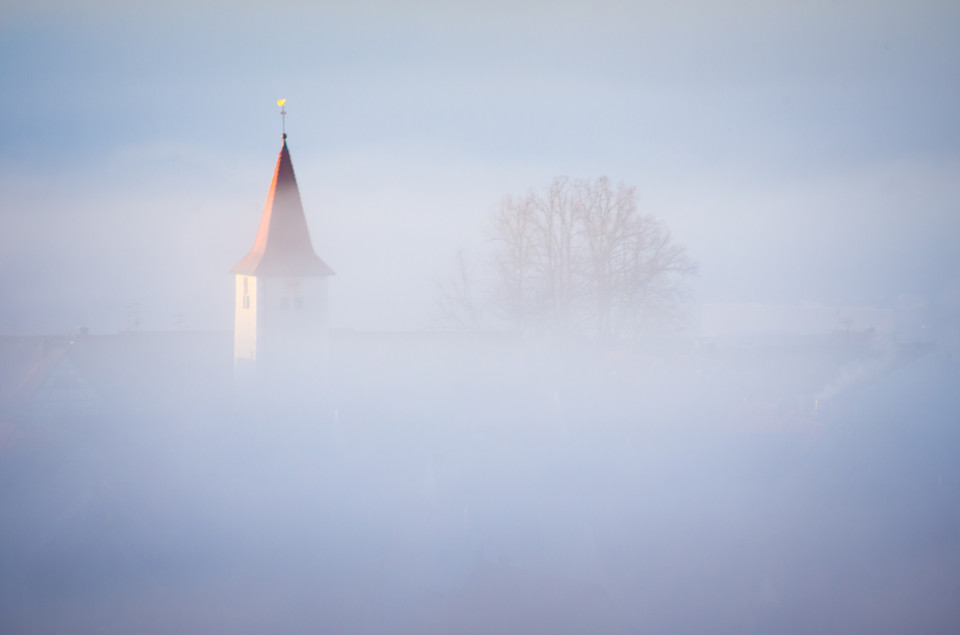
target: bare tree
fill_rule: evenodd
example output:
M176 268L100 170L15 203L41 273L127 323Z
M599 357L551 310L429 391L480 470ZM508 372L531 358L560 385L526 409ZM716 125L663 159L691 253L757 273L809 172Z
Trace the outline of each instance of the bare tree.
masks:
M444 326L464 330L480 330L482 323L482 310L475 286L474 277L471 272L464 252L459 250L456 257L456 274L448 279L439 279L435 281L437 296L437 307L440 321Z
M656 320L675 319L684 293L683 279L696 273L697 268L682 246L675 244L662 222L638 212L635 188L620 184L614 187L605 176L591 182L557 177L542 194L531 192L525 196L505 198L494 216L491 235L497 244L495 258L500 305L506 317L522 329L545 328L562 332L578 331L605 340L636 334L644 325Z
M578 208L571 198L574 193L568 179L556 179L543 196L530 193L523 197L505 197L493 218L492 237L498 244L495 260L497 276L497 297L505 316L521 328L564 327L569 322L581 291L577 286L582 282L577 275L579 256L576 240L579 229Z

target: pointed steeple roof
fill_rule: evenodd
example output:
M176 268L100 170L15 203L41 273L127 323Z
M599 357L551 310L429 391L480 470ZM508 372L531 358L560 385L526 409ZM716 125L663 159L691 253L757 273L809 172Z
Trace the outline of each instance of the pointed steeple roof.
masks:
M286 141L285 134L254 245L250 252L229 271L234 274L262 276L295 276L312 277L332 275L334 272L314 253Z

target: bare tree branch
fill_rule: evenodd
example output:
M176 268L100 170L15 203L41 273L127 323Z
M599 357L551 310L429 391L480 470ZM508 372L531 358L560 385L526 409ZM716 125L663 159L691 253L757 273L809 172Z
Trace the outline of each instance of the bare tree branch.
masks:
M437 306L440 321L443 326L455 328L461 330L479 330L482 325L482 313L481 304L476 296L475 285L464 252L459 250L456 257L456 273L452 278L434 281L437 293Z
M498 246L495 258L498 274L500 306L507 318L523 330L534 327L563 331L579 329L603 341L637 333L643 323L674 320L685 295L683 279L696 273L697 268L682 246L675 244L666 228L657 219L639 214L635 188L620 184L613 186L605 176L592 181L573 181L560 176L541 194L531 193L521 199L505 198L494 218L492 234Z

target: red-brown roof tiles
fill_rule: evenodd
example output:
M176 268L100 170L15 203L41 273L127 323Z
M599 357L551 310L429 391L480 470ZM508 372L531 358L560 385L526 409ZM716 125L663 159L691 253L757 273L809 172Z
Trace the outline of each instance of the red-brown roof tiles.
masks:
M250 252L229 271L235 274L262 276L305 276L314 277L332 275L333 271L316 254L313 249L289 153L284 134L284 139L260 223L254 246Z

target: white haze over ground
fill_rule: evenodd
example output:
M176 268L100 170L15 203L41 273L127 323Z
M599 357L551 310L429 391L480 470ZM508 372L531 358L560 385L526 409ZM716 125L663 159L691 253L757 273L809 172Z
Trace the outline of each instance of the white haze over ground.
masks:
M960 492L957 358L930 352L900 368L873 369L890 356L885 345L870 337L836 337L829 348L646 351L641 357L519 342L498 337L440 343L422 335L405 343L387 336L335 347L333 380L314 394L231 394L225 374L148 354L149 369L128 368L105 414L34 426L19 444L0 447L0 624L5 632L86 633L854 633L953 633L958 623ZM150 341L147 334L129 334L116 353L121 360ZM78 353L110 338L90 336L74 344ZM229 345L213 357L228 365ZM833 376L837 383L814 395Z
M0 633L955 633L960 625L960 320L960 38L960 9L948 2L675 2L443 3L61 2L0 3L0 395ZM541 188L557 175L623 181L638 187L642 212L660 217L699 264L691 311L738 322L737 337L711 338L682 333L607 350L579 342L494 332L434 332L433 279L450 274L458 248L481 263L490 216L502 196ZM277 98L287 98L290 149L316 251L332 267L329 378L311 391L237 390L232 382L233 281L226 271L251 247L280 144ZM791 327L774 337L736 316L745 303ZM75 411L49 397L64 385L92 402ZM904 312L918 315L916 332L893 328ZM62 379L23 390L47 368ZM302 385L306 369L288 369Z

